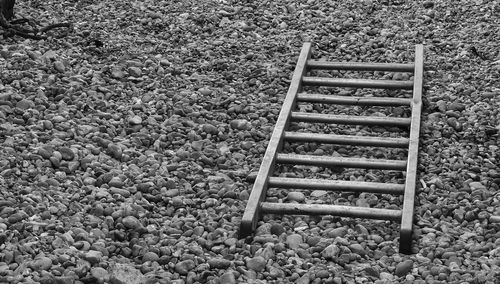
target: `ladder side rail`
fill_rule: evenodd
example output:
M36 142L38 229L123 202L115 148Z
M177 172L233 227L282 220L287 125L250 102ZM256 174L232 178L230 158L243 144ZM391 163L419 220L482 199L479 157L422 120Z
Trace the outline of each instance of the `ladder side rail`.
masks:
M408 160L406 174L405 190L402 213L400 235L400 252L407 254L411 253L412 232L413 228L414 208L416 187L418 156L419 138L421 117L423 82L423 56L423 45L417 44L415 50L415 63L414 80L410 136L408 155Z
M293 76L290 85L277 121L267 148L256 179L249 197L247 205L240 224L240 237L249 236L255 230L259 217L260 203L266 198L268 179L274 170L275 160L276 156L282 145L283 135L287 127L290 120L290 115L296 103L296 97L302 87L302 78L307 71L307 61L310 57L311 53L311 43L307 42L303 44Z

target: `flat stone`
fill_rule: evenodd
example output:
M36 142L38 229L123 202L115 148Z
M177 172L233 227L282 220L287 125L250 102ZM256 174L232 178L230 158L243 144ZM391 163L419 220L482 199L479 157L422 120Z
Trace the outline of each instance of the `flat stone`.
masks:
M469 185L470 189L473 190L486 190L486 187L480 182L470 182Z
M146 277L137 269L133 265L129 264L121 264L117 263L111 267L110 278L110 284L141 284L146 282Z
M148 252L144 254L142 260L144 262L151 261L151 262L155 261L159 261L160 258L157 253L153 252Z
M141 77L142 75L142 70L140 68L136 67L129 67L128 70L129 75L135 77Z
M35 105L33 101L27 99L23 99L16 103L16 106L17 108L25 110L30 109L35 107Z
M231 265L231 261L223 258L212 258L208 260L208 264L209 264L211 268L222 269L226 269Z

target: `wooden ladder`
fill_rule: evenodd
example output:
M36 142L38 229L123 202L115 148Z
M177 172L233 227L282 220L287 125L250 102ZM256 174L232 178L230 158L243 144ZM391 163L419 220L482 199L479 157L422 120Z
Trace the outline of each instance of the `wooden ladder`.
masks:
M412 230L417 173L418 149L422 101L423 67L423 45L416 45L414 63L404 64L376 63L334 62L311 60L311 43L307 42L303 46L284 102L252 189L240 226L240 237L250 236L255 229L261 214L327 215L396 221L400 222L400 253L411 253ZM402 210L323 204L279 203L266 202L267 188L302 189L336 191L365 192L404 195ZM405 184L318 179L272 177L277 164L306 165L328 167L375 169L406 171ZM281 153L284 141L291 142L310 142L362 146L408 148L407 160L372 159L292 154ZM291 121L296 122L405 127L410 129L409 138L397 138L293 132L288 129ZM370 116L356 116L301 112L296 110L297 102L343 105L384 106L407 106L411 108L411 118L405 118ZM315 86L413 90L413 98L344 96L302 93L302 86ZM379 80L332 78L307 76L310 70L340 70L363 71L408 72L413 73L413 81L395 80Z

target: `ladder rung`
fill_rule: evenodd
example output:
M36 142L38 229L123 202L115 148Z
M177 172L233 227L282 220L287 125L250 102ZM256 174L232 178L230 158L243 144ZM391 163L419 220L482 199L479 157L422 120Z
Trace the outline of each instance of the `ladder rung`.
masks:
M329 114L310 113L300 112L291 112L291 118L296 121L308 122L327 123L343 124L356 125L368 125L391 126L398 126L409 127L411 123L411 118L388 117L368 116L333 115Z
M401 170L402 171L406 170L407 160L394 160L376 159L354 158L323 156L288 154L278 154L276 159L278 163L289 164L297 164L317 166L330 167L360 168L373 169Z
M314 86L341 87L368 88L395 89L406 89L410 90L413 89L413 81L386 80L380 80L358 79L335 78L315 77L308 77L304 76L302 79L302 83L305 85Z
M389 220L399 221L401 218L401 210L396 210L373 208L335 205L315 204L283 203L279 203L261 202L261 209L263 213L273 214L318 215L331 215L345 217L351 217L372 219Z
M388 147L403 148L408 147L409 143L409 139L405 138L376 137L370 136L339 135L333 134L305 133L303 132L284 132L284 138L289 141L312 142L346 145L371 146L380 147Z
M333 70L345 70L368 71L379 71L402 72L414 72L414 64L388 63L373 63L351 62L331 62L327 61L307 60L307 67L310 69Z
M283 188L304 189L316 190L339 191L364 192L399 195L403 195L405 188L404 184L370 182L348 181L337 180L315 179L296 178L274 177L269 177L269 187Z
M379 97L362 97L340 96L317 94L308 94L302 93L297 95L297 100L302 102L321 103L343 105L352 105L375 106L411 106L411 99L407 98L401 98Z

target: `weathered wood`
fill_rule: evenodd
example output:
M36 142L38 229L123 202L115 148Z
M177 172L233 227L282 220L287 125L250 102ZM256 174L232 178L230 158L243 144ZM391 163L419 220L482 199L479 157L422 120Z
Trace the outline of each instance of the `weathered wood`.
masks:
M413 81L386 80L379 80L357 79L337 78L315 77L303 77L302 82L304 86L314 86L337 87L343 87L364 88L387 89L407 89L411 90L413 87Z
M263 213L284 215L282 214L299 215L331 215L343 217L350 217L372 219L376 219L398 221L401 219L401 210L394 210L374 208L346 206L336 205L314 204L283 203L276 203L262 202L261 209Z
M411 106L411 99L407 98L376 97L365 97L343 96L328 95L318 94L312 94L300 93L297 97L298 102L321 103L329 104L346 105L375 106Z
M417 176L418 152L420 125L421 117L422 99L423 77L423 56L423 45L416 45L415 56L415 61L414 82L412 108L409 148L408 153L408 160L406 172L406 180L400 234L400 252L408 254L411 253L411 248L414 212L414 208Z
M284 136L285 140L289 141L298 142L311 142L332 144L345 145L370 146L379 147L388 147L403 148L408 147L409 143L409 139L407 138L376 137L372 136L364 136L344 135L328 134L316 133L294 132L285 132Z
M338 191L364 192L384 194L403 195L405 187L403 184L368 182L350 181L336 180L316 179L296 178L274 177L269 177L269 187L292 189L306 189L315 190Z
M376 159L354 158L341 157L321 156L309 155L287 154L280 154L277 155L277 162L284 164L295 164L328 167L358 168L373 169L398 170L404 171L406 168L407 160L396 160Z
M409 127L411 123L411 118L390 117L368 116L356 116L344 115L322 114L316 113L296 112L292 112L291 116L292 120L297 121L307 122L322 123L341 124L352 125L367 125L390 126Z
M343 70L366 71L378 71L401 72L414 72L414 64L386 63L376 63L354 62L332 62L328 61L308 60L307 65L310 70L314 69L327 70Z
M282 145L283 136L290 119L290 114L296 103L296 95L301 89L301 79L306 71L306 63L310 56L311 50L311 43L304 43L295 69L289 89L286 96L272 135L262 162L245 210L241 221L240 232L240 236L248 236L254 231L259 217L260 202L266 198L268 178L274 170L275 158Z

